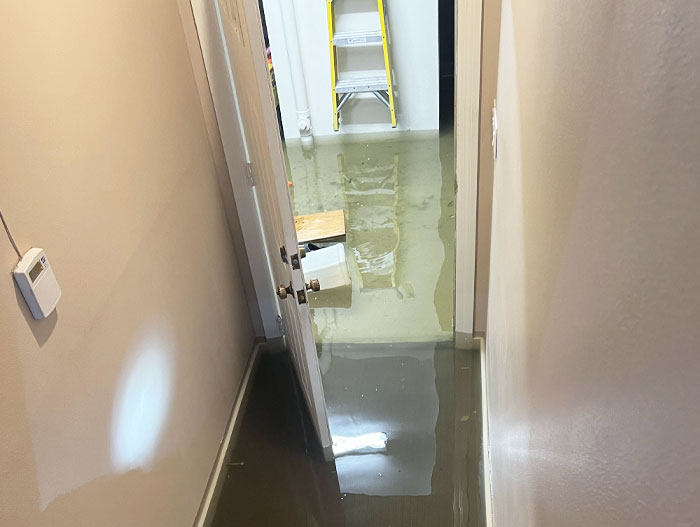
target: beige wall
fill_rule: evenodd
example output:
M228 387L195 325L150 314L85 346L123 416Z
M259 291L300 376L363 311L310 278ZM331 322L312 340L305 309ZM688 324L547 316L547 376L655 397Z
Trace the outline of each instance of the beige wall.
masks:
M37 245L45 249L64 292L55 314L43 321L33 321L9 273L17 259L3 236L0 242L0 259L5 270L0 292L0 525L24 526L191 525L200 502L252 343L253 333L226 211L231 212L231 197L221 192L221 153L212 151L177 3L165 1L43 1L0 4L0 204L22 251Z
M641 2L634 0L573 2L504 0L498 90L500 133L499 158L496 162L487 355L493 492L496 527L628 526L645 527L696 525L700 519L700 421L697 414L700 395L700 36L700 9L695 1Z
M476 259L474 293L474 309L473 334L484 337L487 325L488 292L490 257L493 183L494 163L492 141L492 107L496 98L501 9L501 0L484 0L482 16L481 77L479 139L479 155L476 238Z

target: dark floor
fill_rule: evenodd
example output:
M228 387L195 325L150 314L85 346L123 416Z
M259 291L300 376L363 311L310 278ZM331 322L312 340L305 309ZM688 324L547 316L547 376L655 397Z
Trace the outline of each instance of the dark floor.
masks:
M336 462L323 462L287 354L264 354L260 360L245 413L235 443L213 526L398 527L485 526L483 507L481 449L480 361L478 352L454 350L449 343L423 344L334 346L326 360L323 378L336 454Z

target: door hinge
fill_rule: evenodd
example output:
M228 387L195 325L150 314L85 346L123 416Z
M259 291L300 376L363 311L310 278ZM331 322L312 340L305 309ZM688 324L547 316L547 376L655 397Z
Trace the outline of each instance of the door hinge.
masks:
M277 323L279 331L281 335L285 335L285 330L284 326L283 319L280 315L278 315L276 321L277 319Z
M256 185L256 181L254 169L252 163L244 163L244 168L246 175L247 182L248 182L251 187L253 187Z

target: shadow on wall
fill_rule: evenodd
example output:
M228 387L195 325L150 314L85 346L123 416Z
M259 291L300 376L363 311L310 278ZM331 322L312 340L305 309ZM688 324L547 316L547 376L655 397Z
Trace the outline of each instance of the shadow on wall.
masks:
M17 284L13 281L17 304L22 315L31 331L34 338L39 346L42 346L46 343L53 332L58 320L58 307L45 319L39 320L34 319L24 298Z
M194 521L194 515L188 516L191 512L197 510L197 502L184 503L180 500L164 499L164 493L152 493L153 481L169 481L181 477L183 460L177 453L159 460L157 464L148 470L136 469L121 474L101 476L78 488L53 500L46 509L36 515L27 525L51 527L55 525L69 525L102 526L115 525L115 518L119 518L119 525L191 525ZM104 498L111 495L111 499Z

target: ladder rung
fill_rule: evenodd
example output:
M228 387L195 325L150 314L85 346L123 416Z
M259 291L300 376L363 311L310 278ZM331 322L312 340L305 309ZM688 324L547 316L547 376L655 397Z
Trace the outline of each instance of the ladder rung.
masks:
M378 45L382 43L382 36L381 29L376 30L360 31L347 31L334 33L333 44L338 47L374 45Z
M387 91L388 89L386 74L382 72L381 75L379 72L373 75L351 76L341 79L336 82L336 93L342 93L372 92L381 91Z

